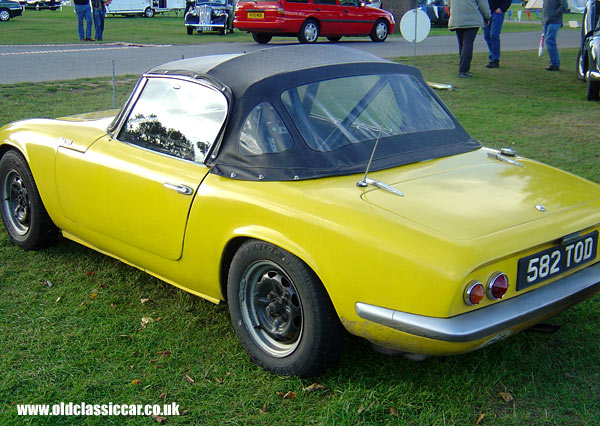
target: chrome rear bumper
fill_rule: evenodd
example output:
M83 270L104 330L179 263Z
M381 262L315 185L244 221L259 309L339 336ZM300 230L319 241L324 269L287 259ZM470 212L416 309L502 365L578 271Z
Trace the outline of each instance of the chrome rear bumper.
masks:
M418 315L357 302L355 307L357 315L362 318L403 332L440 341L453 342L471 342L490 336L532 320L563 310L600 292L600 262L547 285L520 295L474 311L448 318L440 318Z

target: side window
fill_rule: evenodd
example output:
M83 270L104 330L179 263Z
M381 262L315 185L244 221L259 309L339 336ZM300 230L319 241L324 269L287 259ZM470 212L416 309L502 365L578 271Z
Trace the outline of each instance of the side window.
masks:
M293 142L290 134L274 107L270 103L264 102L254 107L247 117L241 130L239 142L240 146L240 151L245 155L257 155L269 153L276 153L285 151L292 147Z
M323 4L336 5L336 0L314 0L314 3L317 4Z
M340 0L340 4L346 6L359 6L358 0Z
M142 92L131 111L118 137L120 141L126 142L175 157L200 163L203 162L210 147L215 140L227 114L227 100L223 94L211 88L192 82L168 78L149 78Z

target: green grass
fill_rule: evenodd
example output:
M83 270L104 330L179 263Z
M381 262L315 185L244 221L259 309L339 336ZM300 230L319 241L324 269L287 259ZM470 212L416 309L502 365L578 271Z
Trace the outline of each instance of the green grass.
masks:
M471 425L484 413L481 425L600 425L600 328L600 296L581 304L550 320L563 327L554 335L525 332L478 351L460 356L432 358L420 363L377 354L362 339L347 337L341 362L322 376L311 380L272 376L248 360L231 329L226 306L208 303L112 259L65 240L42 252L24 252L9 243L5 233L0 231L0 425L155 424L146 417L17 418L15 404L66 402L148 404L176 402L189 413L168 419L167 424L238 425ZM534 52L503 53L501 69L485 70L486 54L476 54L473 61L474 79L457 79L457 55L401 58L402 62L419 66L427 80L455 84L457 90L438 92L469 132L490 147L510 146L524 155L553 164L600 183L597 121L599 104L584 101L584 86L576 80L571 69L576 52L568 49L560 52L564 71L552 73L543 71L547 58L539 59ZM32 116L56 116L112 107L112 94L108 78L62 82L0 86L2 122ZM136 80L127 77L120 82L118 96L121 102ZM302 390L315 381L327 387L314 393ZM277 393L296 392L298 397L286 401ZM499 392L510 392L515 401L504 402ZM140 322L144 316L158 320L142 328ZM166 350L172 353L165 358L157 352Z

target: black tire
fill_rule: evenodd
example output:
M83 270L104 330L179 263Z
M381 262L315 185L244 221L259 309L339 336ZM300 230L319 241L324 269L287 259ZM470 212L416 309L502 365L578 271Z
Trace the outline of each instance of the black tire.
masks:
M576 75L578 79L579 80L583 81L585 80L585 76L587 69L584 59L582 56L581 48L578 53L576 64Z
M252 33L252 38L253 36L254 41L260 44L266 44L270 42L272 38L272 34L262 33Z
M3 8L1 9L0 10L0 21L9 21L10 19L10 13L8 9Z
M587 83L587 89L586 94L587 100L591 101L600 99L599 98L600 90L600 82L596 81L592 81L589 77Z
M226 28L223 28L219 29L219 31L221 36L225 36L227 34L227 30Z
M304 44L308 43L309 44L314 43L318 40L320 30L319 25L317 21L313 19L307 19L302 25L298 34L298 40Z
M8 151L0 161L0 193L1 197L0 211L4 226L11 240L17 245L26 250L33 250L45 247L51 244L56 240L57 230L47 213L40 197L38 190L26 161L17 151Z
M194 28L189 26L187 28L186 26L187 34L188 35L193 35L194 31Z
M341 352L343 329L326 291L313 271L297 257L278 247L258 240L250 240L242 245L235 255L229 270L227 295L231 319L238 338L251 359L266 370L279 375L295 375L301 377L310 377L321 373L337 361Z
M386 40L389 32L389 23L384 19L380 19L376 21L370 34L370 37L373 42L382 42Z
M152 18L155 14L155 10L150 7L147 7L144 11L144 16L148 18Z
M328 36L327 39L328 41L333 42L338 42L340 41L342 37L340 36Z

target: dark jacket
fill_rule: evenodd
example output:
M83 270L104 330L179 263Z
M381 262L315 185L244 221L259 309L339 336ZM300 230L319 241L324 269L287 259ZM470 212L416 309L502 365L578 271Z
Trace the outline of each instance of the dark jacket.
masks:
M563 14L568 10L567 0L544 0L543 5L543 25L552 24L563 24L562 18Z
M89 4L89 0L74 0L74 4L79 5L84 5Z
M499 8L504 12L506 12L509 8L511 6L512 0L488 0L490 9L493 14L495 10Z

